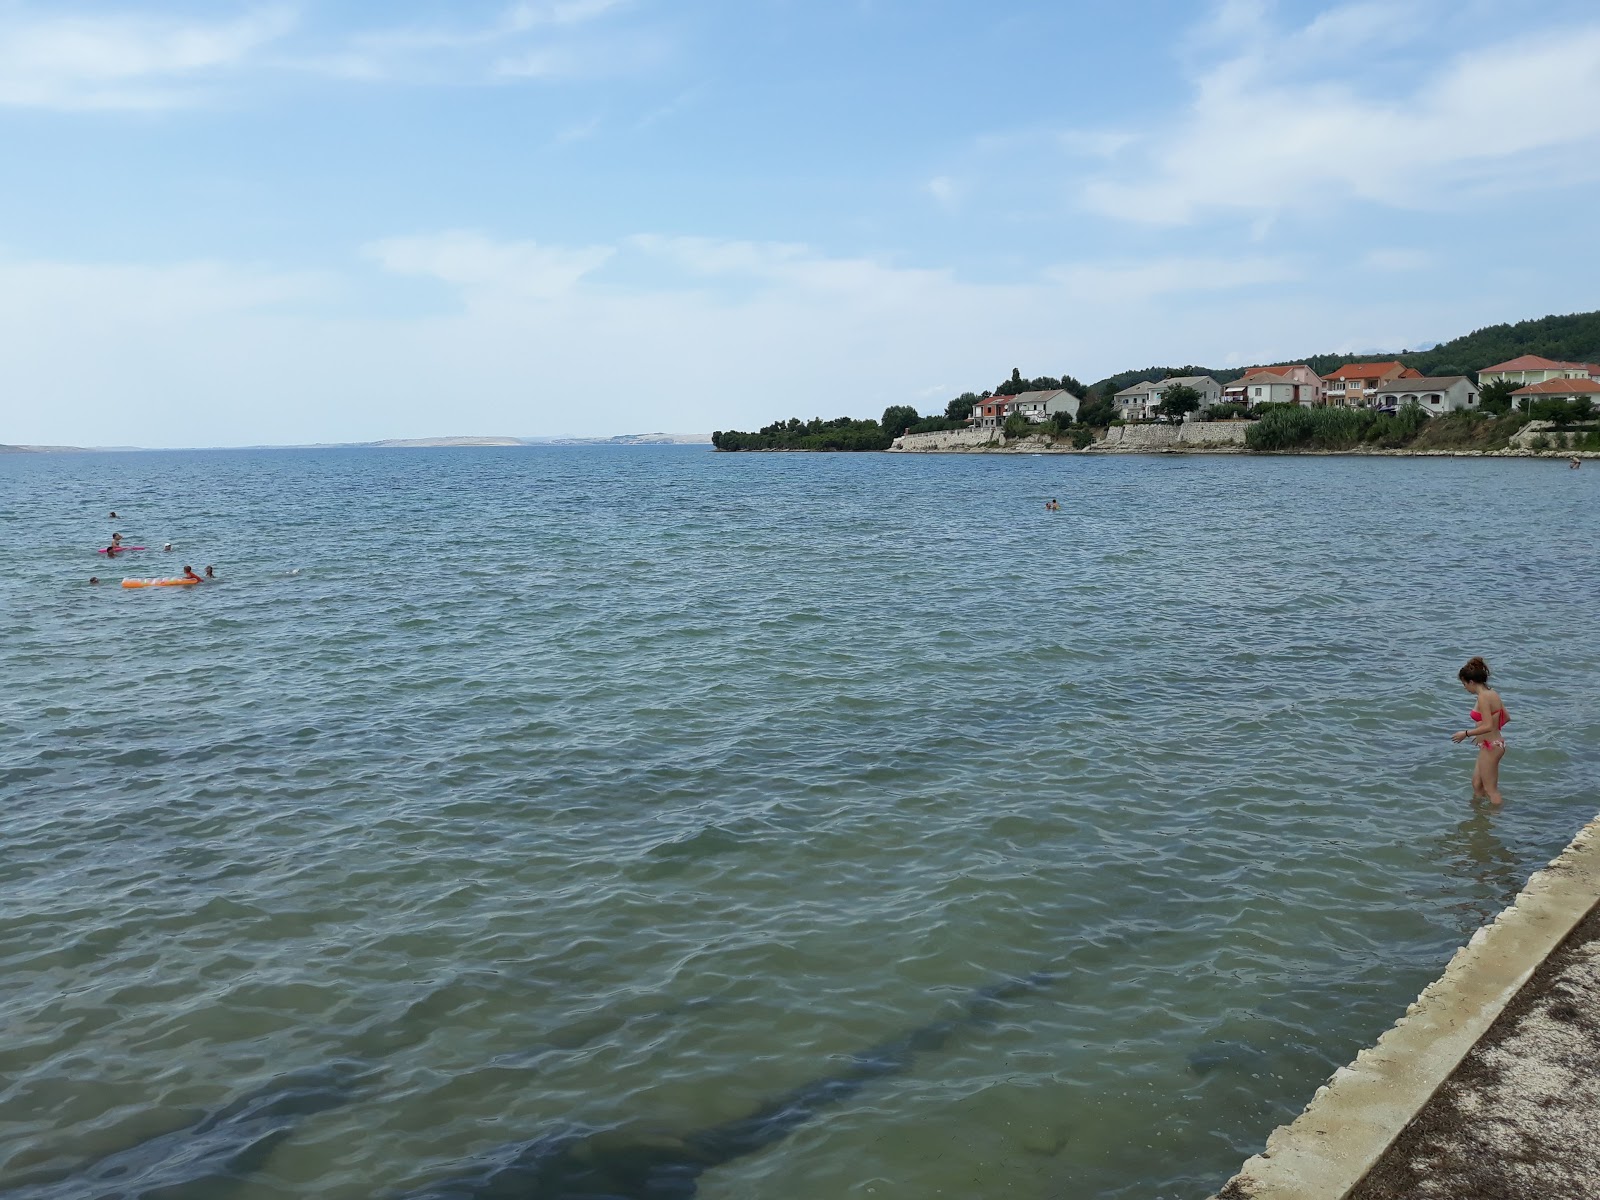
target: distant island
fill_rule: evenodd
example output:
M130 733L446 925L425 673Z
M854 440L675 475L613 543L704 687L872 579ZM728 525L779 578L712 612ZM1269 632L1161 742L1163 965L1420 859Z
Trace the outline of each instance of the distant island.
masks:
M563 445L614 445L621 446L710 445L713 439L709 434L643 433L600 438L563 438L545 437L523 438L507 436L455 436L409 439L387 439L367 442L261 445L227 448L258 450L337 449L479 448ZM127 446L99 447L0 444L0 453L148 452L148 448Z
M1503 445L1531 418L1549 421L1562 428L1589 420L1600 394L1600 312L1586 312L1490 326L1422 350L1363 355L1314 354L1288 365L1212 368L1190 364L1122 371L1087 386L1069 374L1025 378L1018 368L993 389L963 393L946 403L942 414L922 415L911 405L889 404L878 419L849 417L778 420L753 432L718 430L710 438L717 451L885 451L903 436L986 429L1003 439L1062 439L1081 450L1103 440L1110 427L1159 421L1248 419L1260 427L1235 440L1249 449L1344 449L1368 443L1396 450L1419 440L1441 450L1457 443L1480 450ZM1449 420L1424 436L1418 414L1433 415L1421 404L1385 406L1379 397L1410 378L1425 382L1430 395L1437 393ZM1464 388L1476 373L1483 396ZM1492 416L1501 419L1491 428L1483 423ZM1559 386L1569 376L1573 387Z

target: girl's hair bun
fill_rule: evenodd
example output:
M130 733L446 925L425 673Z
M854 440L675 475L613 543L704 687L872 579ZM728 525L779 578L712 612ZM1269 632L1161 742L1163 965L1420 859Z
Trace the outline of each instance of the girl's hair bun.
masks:
M1464 682L1487 683L1490 673L1488 665L1482 657L1474 656L1458 672L1459 679Z

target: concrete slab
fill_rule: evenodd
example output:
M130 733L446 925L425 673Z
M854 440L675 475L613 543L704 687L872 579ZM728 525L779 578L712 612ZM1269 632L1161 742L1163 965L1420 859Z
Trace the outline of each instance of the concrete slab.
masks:
M1597 816L1548 868L1534 875L1514 903L1490 925L1480 929L1391 1029L1320 1089L1299 1119L1273 1132L1263 1153L1250 1159L1213 1200L1344 1200L1473 1048L1534 973L1600 901L1600 820Z

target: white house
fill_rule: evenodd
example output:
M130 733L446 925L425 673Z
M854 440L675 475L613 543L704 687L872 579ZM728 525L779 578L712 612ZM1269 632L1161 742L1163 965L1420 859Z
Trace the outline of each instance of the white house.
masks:
M1511 394L1514 406L1525 409L1534 401L1555 399L1569 402L1586 398L1592 403L1600 402L1600 383L1590 377L1550 379L1515 389Z
M1478 385L1485 386L1492 382L1509 381L1524 386L1560 379L1589 379L1600 380L1600 364L1581 363L1552 360L1534 355L1525 355L1482 369L1478 374Z
M1323 402L1325 385L1321 377L1304 364L1254 368L1226 388L1223 393L1228 400L1253 406L1268 403L1290 403L1311 407Z
M1023 392L1013 398L1011 410L1021 414L1033 423L1042 423L1059 413L1065 413L1075 420L1081 403L1078 397L1063 389Z
M1399 378L1380 384L1374 396L1378 407L1394 406L1398 407L1414 401L1430 416L1456 411L1476 411L1478 403L1478 387L1466 376Z
M1178 385L1190 387L1200 394L1200 410L1203 411L1221 402L1223 388L1217 381L1209 376L1186 376L1182 377L1171 377L1162 381L1157 385L1158 393L1163 392L1168 388Z
M1204 410L1221 401L1223 389L1220 384L1209 376L1191 376L1142 381L1114 394L1113 402L1119 418L1125 420L1143 420L1155 417L1163 394L1168 388L1178 385L1189 386L1201 394L1200 409Z
M1160 398L1156 394L1161 385L1155 380L1146 380L1135 383L1115 393L1113 397L1113 402L1118 418L1126 421L1146 419L1154 414L1154 409Z

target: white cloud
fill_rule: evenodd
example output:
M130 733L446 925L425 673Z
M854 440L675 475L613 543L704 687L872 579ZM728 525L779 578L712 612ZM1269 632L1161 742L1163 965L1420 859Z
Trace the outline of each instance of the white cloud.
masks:
M926 192L942 207L949 211L953 211L959 207L961 189L953 178L942 175L930 179L924 186Z
M8 9L0 18L0 104L74 110L167 108L189 103L199 97L198 87L220 70L238 67L290 30L295 21L284 9L264 9L222 22L187 22L149 17L36 16L23 9Z
M1142 262L1119 264L1081 264L1051 269L1048 276L1077 294L1106 300L1131 301L1184 292L1221 291L1256 285L1290 282L1303 277L1303 271L1284 258L1256 257L1215 258L1174 257Z
M537 2L525 2L514 4L507 10L505 21L510 28L518 32L549 25L563 26L580 24L597 19L624 7L624 0L548 0Z
M1274 35L1267 27L1264 5L1237 1L1222 6L1207 36L1233 39L1229 57L1208 59L1195 76L1193 102L1171 127L1148 138L1143 153L1127 156L1123 169L1091 179L1081 193L1087 207L1114 217L1153 224L1188 224L1208 212L1237 211L1269 215L1292 209L1322 209L1353 200L1413 208L1441 207L1467 195L1594 177L1600 167L1600 25L1550 30L1452 57L1370 61L1354 79L1328 67L1335 47L1346 52L1382 34L1385 10L1359 3L1329 10L1299 30Z
M344 47L301 60L300 67L354 80L401 80L411 82L455 82L491 80L550 80L614 76L643 69L665 57L669 46L663 39L627 30L596 31L589 28L628 9L626 0L542 0L505 6L490 20L474 24L416 24L374 29L351 36Z
M531 241L497 242L472 231L453 231L440 234L382 239L363 248L368 257L393 273L434 278L458 287L470 301L549 300L569 292L584 277L602 266L615 252L609 247L564 248L544 246Z
M19 398L4 438L12 442L177 445L356 440L451 433L588 434L751 427L782 416L877 412L891 401L937 409L956 392L990 386L1011 368L1090 379L1148 361L1205 361L1248 330L1252 358L1305 350L1307 328L1323 339L1360 338L1369 326L1407 323L1381 299L1352 315L1339 298L1285 305L1282 290L1293 266L1266 259L1064 266L1019 283L962 281L949 271L823 254L800 244L643 234L608 246L560 246L459 231L376 240L364 254L383 274L435 281L444 302L419 311L374 313L359 300L367 282L215 264L147 266L0 262L0 320L8 330L8 354L0 358L0 394ZM604 406L572 403L592 388L595 371L620 365L649 386L611 391ZM1504 301L1492 296L1468 320L1439 320L1444 329L1470 328ZM730 387L729 379L761 378L759 389ZM1152 343L1150 328L1172 330Z
M1424 251L1400 248L1376 248L1363 255L1360 261L1363 268L1376 271L1389 272L1407 272L1421 270L1431 265L1433 260L1431 255Z

